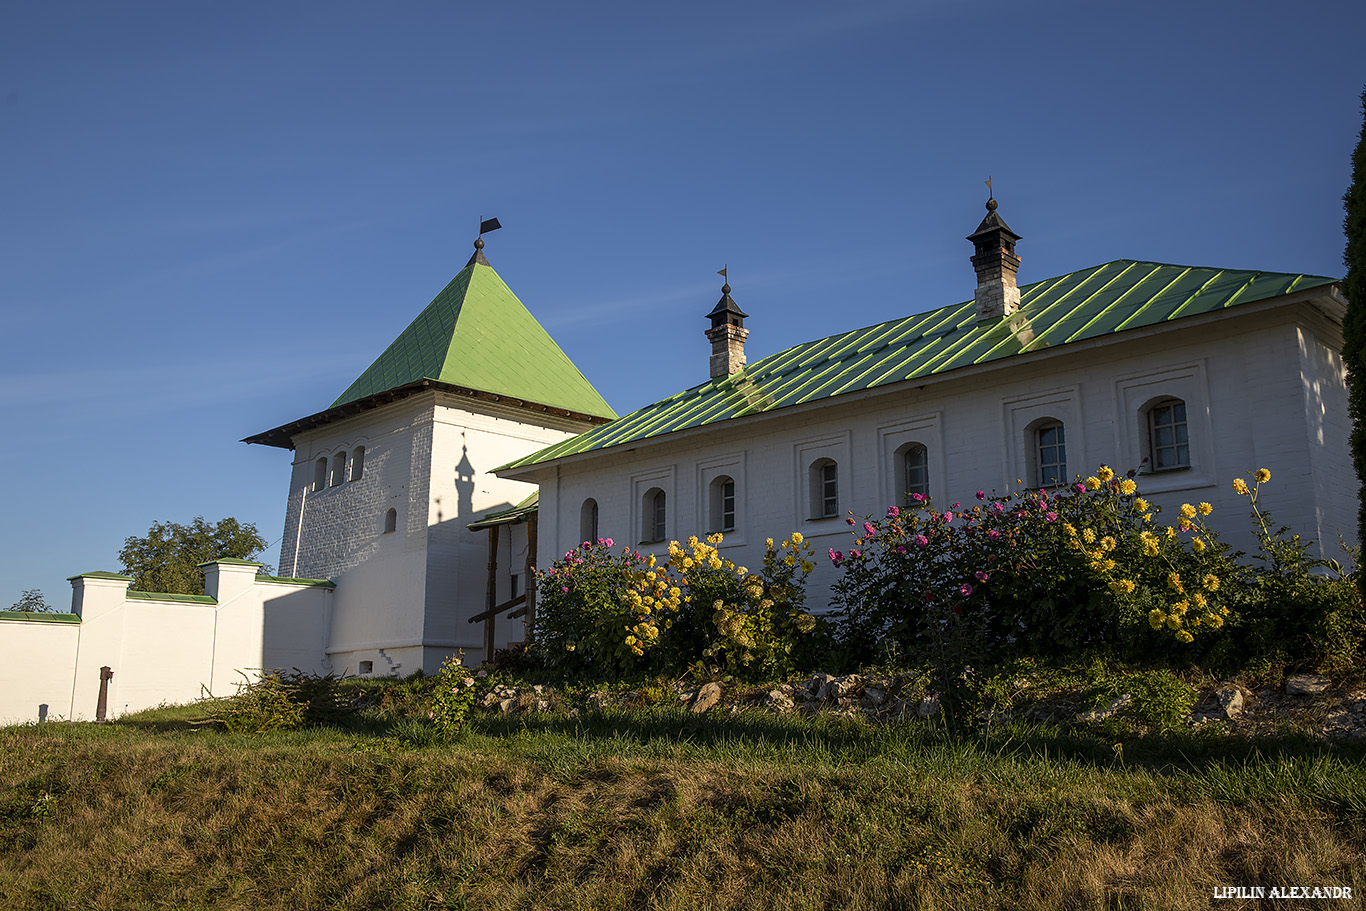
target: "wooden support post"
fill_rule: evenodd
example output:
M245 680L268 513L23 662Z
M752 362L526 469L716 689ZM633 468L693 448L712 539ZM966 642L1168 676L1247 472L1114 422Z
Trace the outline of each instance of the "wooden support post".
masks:
M525 622L526 630L525 641L529 642L533 639L535 614L537 541L538 515L534 512L528 516L528 530L527 559L525 567L525 591L526 595L525 612Z
M486 607L488 615L485 621L484 652L484 663L491 664L495 648L496 607L499 525L492 525L489 529L490 554L489 558Z

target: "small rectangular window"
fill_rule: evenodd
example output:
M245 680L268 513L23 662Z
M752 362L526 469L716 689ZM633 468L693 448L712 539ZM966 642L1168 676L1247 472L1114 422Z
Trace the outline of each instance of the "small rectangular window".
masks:
M1037 486L1044 487L1066 483L1067 474L1064 427L1062 423L1054 423L1039 428L1036 432L1037 454L1039 473Z
M732 532L735 528L735 481L726 479L721 488L721 501L720 530L724 532Z
M1185 402L1173 400L1154 406L1149 412L1149 424L1153 470L1158 471L1190 467L1190 452Z

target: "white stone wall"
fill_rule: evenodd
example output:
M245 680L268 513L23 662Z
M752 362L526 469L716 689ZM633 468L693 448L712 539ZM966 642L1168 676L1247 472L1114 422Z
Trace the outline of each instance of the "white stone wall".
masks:
M0 667L0 724L36 721L44 704L47 719L92 720L96 715L101 667L109 666L114 672L108 688L108 718L160 705L190 702L207 695L232 695L238 684L263 668L325 672L323 648L333 596L331 587L257 580L255 564L220 563L206 568L206 590L212 601L170 597L129 596L127 579L84 576L73 579L73 613L80 615L80 624L0 619L0 648L16 658Z
M643 494L654 486L667 491L669 538L706 533L706 481L722 470L737 480L737 530L726 537L726 555L753 568L761 559L765 539L800 530L824 553L830 548L846 550L851 540L844 518L812 520L808 466L817 459L832 458L839 466L841 514L882 515L901 487L893 453L906 442L920 442L929 450L931 491L936 507L973 502L976 490L1003 493L1032 485L1031 428L1047 418L1065 423L1069 475L1086 475L1105 462L1120 472L1139 467L1148 447L1145 406L1168 396L1185 400L1192 445L1190 469L1140 477L1140 488L1172 519L1181 502L1209 501L1217 508L1212 521L1238 549L1251 549L1246 500L1231 491L1232 478L1266 466L1274 475L1261 500L1281 520L1316 538L1330 522L1350 536L1356 498L1345 442L1346 416L1340 357L1303 327L1316 318L1308 309L1250 310L1233 317L1189 321L1178 330L1136 331L1102 341L901 385L690 431L564 462L534 474L541 487L542 566L580 541L579 507L587 496L598 501L600 534L632 545L643 539ZM812 606L823 605L836 572L823 558L808 585Z

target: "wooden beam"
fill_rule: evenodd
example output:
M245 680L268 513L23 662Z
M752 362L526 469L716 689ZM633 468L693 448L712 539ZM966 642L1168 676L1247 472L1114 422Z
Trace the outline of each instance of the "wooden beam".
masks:
M526 605L524 610L526 619L526 641L531 641L534 633L536 586L536 574L538 513L533 512L527 518L527 533L528 537L527 552L527 558L525 566L525 579Z
M484 662L491 664L495 648L496 602L499 526L495 525L489 528L489 545L490 549L487 586L484 646Z
M493 608L492 612L495 616L523 604L526 599L525 593L513 598ZM486 610L470 618L468 622L473 623L484 621L489 617L490 611Z

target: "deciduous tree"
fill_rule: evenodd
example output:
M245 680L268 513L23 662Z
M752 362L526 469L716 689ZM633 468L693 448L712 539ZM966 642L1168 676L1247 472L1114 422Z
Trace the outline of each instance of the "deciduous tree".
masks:
M1349 301L1344 326L1344 361L1347 369L1349 390L1349 409L1352 422L1351 445L1353 460L1359 483L1359 499L1358 540L1366 542L1366 88L1362 94L1363 123L1361 135L1352 157L1352 182L1344 197L1346 243L1343 262L1348 270L1342 286ZM1361 579L1366 586L1366 573Z
M10 610L24 612L56 612L55 608L47 604L41 590L25 590L20 600L12 605Z
M200 564L227 557L253 561L267 544L253 524L244 524L229 516L212 525L199 515L188 525L166 522L154 523L145 537L127 537L119 554L123 573L133 577L132 590L186 594L202 594L204 590Z

